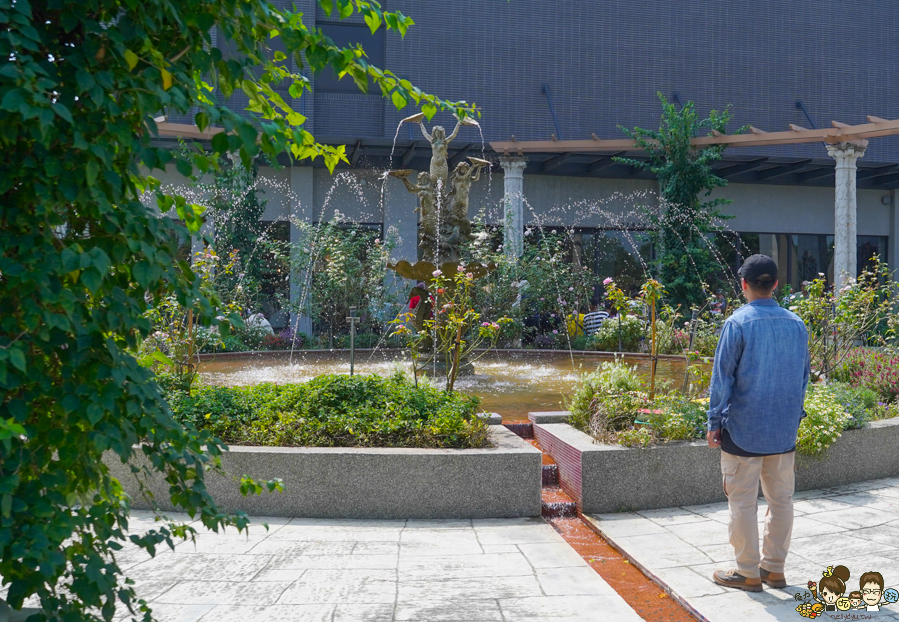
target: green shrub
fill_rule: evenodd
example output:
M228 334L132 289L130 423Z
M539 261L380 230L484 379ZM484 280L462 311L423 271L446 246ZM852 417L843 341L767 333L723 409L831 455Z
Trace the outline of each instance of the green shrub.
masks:
M615 436L616 442L627 447L639 447L644 448L654 444L657 440L651 429L643 427L639 428L635 428L619 431Z
M878 396L876 392L866 387L854 387L846 383L831 382L827 387L834 395L838 403L840 403L849 415L849 419L844 429L853 429L862 427L876 416L875 410L878 404Z
M612 352L619 350L619 318L610 318L603 321L598 331L589 337L587 343L587 349ZM621 316L620 326L621 342L622 351L631 352L639 352L645 333L643 322L637 317L633 315Z
M642 392L644 385L634 366L629 366L619 361L602 363L596 371L583 377L569 403L568 408L571 413L569 424L588 433L594 433L597 429L618 430L632 424L638 410L645 407L645 396Z
M704 438L706 433L707 414L705 404L691 401L688 397L678 392L657 396L651 407L654 410L661 410L660 414L653 415L649 418L653 426L662 441L680 441Z
M281 385L264 384L248 387L225 387L203 386L190 395L175 390L168 394L169 402L177 418L183 423L209 430L227 443L239 445L287 446L435 447L460 448L487 446L487 426L476 414L480 400L455 393L451 394L426 385L415 387L405 377L355 376L330 375L318 377L306 383Z
M797 450L802 453L813 455L820 454L836 441L849 422L850 416L838 400L834 392L826 386L813 385L808 391L804 406L807 416L800 421L797 443Z

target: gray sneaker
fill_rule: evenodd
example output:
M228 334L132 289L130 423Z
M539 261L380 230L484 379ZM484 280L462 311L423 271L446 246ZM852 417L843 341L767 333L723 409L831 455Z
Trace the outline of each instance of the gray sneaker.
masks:
M763 591L761 580L760 578L748 578L741 575L735 568L727 571L717 570L713 574L713 579L716 584L752 592L759 592Z

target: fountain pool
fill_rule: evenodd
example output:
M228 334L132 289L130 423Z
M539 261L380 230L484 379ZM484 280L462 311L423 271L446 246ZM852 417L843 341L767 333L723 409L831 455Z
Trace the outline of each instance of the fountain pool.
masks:
M505 421L526 420L528 412L560 410L564 408L563 397L571 396L580 376L595 370L600 363L614 359L611 353L573 353L554 351L492 351L477 361L475 374L457 379L455 388L464 393L481 397L483 411L500 413ZM293 363L288 352L215 355L204 355L200 370L201 378L210 385L245 386L266 382L285 383L305 382L321 374L349 374L349 353L342 351L305 351L293 354ZM388 375L398 368L409 370L408 358L404 361L402 352L395 350L357 351L355 373ZM659 357L656 379L670 379L677 387L683 381L685 362L683 357ZM650 364L649 357L625 355L624 362L637 365L641 373L648 375Z

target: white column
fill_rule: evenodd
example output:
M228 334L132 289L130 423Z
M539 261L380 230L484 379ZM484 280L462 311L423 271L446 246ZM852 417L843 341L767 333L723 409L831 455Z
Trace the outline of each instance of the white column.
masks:
M509 257L520 257L523 253L523 232L524 222L523 189L523 172L526 166L527 159L523 157L512 157L506 156L499 159L504 172L504 246L505 254Z
M835 185L835 230L834 253L834 283L836 291L843 287L847 279L855 278L857 274L857 194L856 183L857 159L863 156L867 145L866 139L858 141L827 145L828 154L836 160Z
M296 245L300 240L300 231L296 223L301 222L311 223L313 218L313 173L314 169L310 166L292 166L290 170L290 202L288 207L290 222L290 240L292 245ZM304 293L307 275L304 271L298 269L292 271L290 275L290 299L292 303L300 302ZM291 313L290 326L294 331L304 333L311 338L312 327L310 318Z

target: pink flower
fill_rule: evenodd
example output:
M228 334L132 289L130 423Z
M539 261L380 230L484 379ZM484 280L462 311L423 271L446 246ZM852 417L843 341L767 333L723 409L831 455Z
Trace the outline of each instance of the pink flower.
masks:
M613 279L610 277L605 278L602 284L607 286L613 283Z
M473 277L473 273L471 272L467 272L466 275L467 278L472 279Z
M438 269L432 272L432 276L437 277L441 276L443 274L441 270Z
M482 327L486 327L490 326L490 323L488 322L482 322Z
M572 292L574 291L574 287L569 287L568 291Z
M554 334L558 334L558 330L553 330L552 333Z

